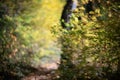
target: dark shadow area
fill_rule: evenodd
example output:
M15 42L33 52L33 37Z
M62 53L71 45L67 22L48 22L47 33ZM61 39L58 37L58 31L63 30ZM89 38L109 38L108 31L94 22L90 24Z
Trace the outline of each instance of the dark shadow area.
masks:
M50 80L56 78L57 73L56 75L55 72L55 70L53 69L50 70L49 68L49 70L45 68L42 67L36 68L30 65L28 65L25 63L15 63L17 64L12 64L8 65L7 63L7 65L3 64L1 64L0 70L1 68L0 73L0 80L28 80L28 79L32 80L32 78L36 78L36 80L41 80L45 79L46 80Z

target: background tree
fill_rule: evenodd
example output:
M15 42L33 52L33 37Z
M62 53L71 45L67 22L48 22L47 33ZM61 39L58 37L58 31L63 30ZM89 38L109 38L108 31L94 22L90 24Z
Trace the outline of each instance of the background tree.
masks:
M62 12L61 21L62 27L67 29L71 29L69 28L73 26L68 25L70 24L70 19L73 12L76 8L77 6L77 0L66 0L66 3Z

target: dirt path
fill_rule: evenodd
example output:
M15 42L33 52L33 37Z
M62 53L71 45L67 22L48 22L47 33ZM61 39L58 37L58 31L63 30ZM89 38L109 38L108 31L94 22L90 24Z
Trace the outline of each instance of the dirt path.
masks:
M55 80L53 79L58 78L60 77L56 74L56 70L58 66L55 64L50 64L52 65L48 64L44 66L36 69L38 69L38 71L31 73L21 79L22 80Z

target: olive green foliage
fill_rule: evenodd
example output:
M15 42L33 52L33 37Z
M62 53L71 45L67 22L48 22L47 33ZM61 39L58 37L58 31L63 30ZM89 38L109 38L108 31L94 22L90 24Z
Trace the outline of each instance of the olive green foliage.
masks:
M38 67L43 63L45 63L45 60L41 61L41 58L47 57L47 58L49 62L49 58L54 61L59 60L59 56L60 50L55 42L56 41L56 37L54 37L50 30L53 25L57 23L55 22L59 22L60 15L62 10L63 3L61 1L57 0L56 0L55 4L53 0L18 0L1 0L0 3L0 64L1 62L0 69L0 73L4 72L7 74L14 73L14 75L25 76L23 75L30 72L30 70L24 70L26 69L23 67L28 66L26 68L30 66ZM1 76L0 78L1 80Z
M0 8L1 6L1 20L0 18L1 22L1 38L0 40L2 40L3 47L7 48L4 50L0 50L4 52L4 51L6 52L5 55L9 54L7 55L10 55L6 57L8 58L9 56L10 58L14 56L16 56L14 55L18 52L19 48L20 46L21 48L21 44L23 44L27 45L30 41L27 41L23 36L22 32L24 32L25 30L25 32L30 29L32 24L31 21L32 17L36 16L35 15L35 13L28 14L32 11L34 10L32 9L38 9L34 6L37 6L41 3L37 3L39 2L33 0L31 1L25 0L21 1L17 0L19 1L9 1L5 0L7 1L1 1L0 4L1 2ZM12 50L10 53L9 50ZM29 34L27 37L28 39ZM32 6L31 4L32 2ZM8 49L8 53L7 51Z
M120 31L119 29L120 21L118 17L119 17L119 3L114 2L114 3L109 0L108 1L104 1L100 0L101 6L96 8L88 14L85 14L84 12L85 8L82 6L88 1L86 0L82 0L82 4L80 1L79 7L73 12L70 23L68 27L70 26L74 27L70 30L62 29L59 30L62 31L62 35L58 30L58 34L60 34L60 44L62 45L62 49L63 53L61 55L61 63L59 68L60 78L58 79L63 80L106 80L119 79L119 70L120 52ZM78 18L81 17L81 19Z
M60 75L60 80L119 80L120 70L120 32L120 28L119 24L120 24L119 12L120 8L119 4L120 4L118 0L97 0L101 2L100 7L94 6L94 11L91 11L89 14L85 12L84 4L86 4L88 0L79 0L78 8L74 11L71 17L68 27L73 28L70 30L62 29L62 28L59 22L63 6L64 8L64 0L0 0L0 74L2 73L3 76L0 75L0 79L7 80L11 79L6 77L15 75L22 77L33 71L31 66L38 67L46 62L42 61L47 58L49 63L50 60L55 61L59 61L59 56L62 50L61 58L60 67L59 65L58 75ZM91 0L95 3L96 0ZM12 80L18 80L21 78L15 79ZM58 46L58 42L59 44L61 46Z
M31 8L35 8L34 5L38 4L33 0L30 1L26 0L21 1L19 0L15 1L17 0L1 0L0 3L0 64L1 62L0 69L0 73L2 73L2 75L11 75L9 74L22 76L20 72L20 70L18 70L18 66L22 63L19 63L22 61L19 61L21 57L22 53L18 54L21 50L21 45L22 47L21 43L22 44L25 39L24 38L21 34L20 32L16 31L19 27L20 26L22 26L22 29L27 29L26 26L31 25L29 20L27 19L31 17L31 14L26 16L25 18L24 16L34 9ZM8 78L4 76L5 77L1 78L0 79L6 79ZM33 5L29 5L32 3L34 3ZM26 42L26 41L24 42L25 44ZM13 73L14 73L16 74L12 74ZM1 74L0 76L2 77ZM28 9L29 8L31 9ZM29 12L26 12L27 11Z
M54 43L51 41L55 41L55 37L51 34L50 29L52 25L56 24L55 21L58 22L60 17L60 14L62 10L63 3L61 1L57 0L55 4L54 1L50 0L52 1L45 0L47 1L41 0L34 0L30 1L28 0L18 1L20 0L16 1L12 0L14 1L1 1L1 36L4 36L9 39L9 37L5 35L5 31L6 33L6 35L9 35L16 39L12 42L16 42L15 41L18 42L15 44L17 49L16 52L20 54L33 53L33 54L39 52L41 53L40 54L38 54L44 56L44 52L41 52L40 51L38 48L39 47L49 48L48 44ZM11 45L10 41L5 44L9 43ZM3 37L1 37L1 41L2 39ZM46 12L51 11L48 13ZM61 10L58 9L61 8ZM11 34L11 35L9 34L10 32ZM42 50L45 51L45 50L46 49ZM37 52L33 52L36 51L38 51ZM20 56L17 54L16 54L16 55ZM49 5L47 4L50 3ZM1 52L3 51L2 49ZM8 31L7 33L6 31ZM4 41L6 40L2 40ZM3 43L5 42L1 42ZM59 4L61 5L58 5ZM58 7L55 7L56 6ZM12 58L12 55L11 56Z

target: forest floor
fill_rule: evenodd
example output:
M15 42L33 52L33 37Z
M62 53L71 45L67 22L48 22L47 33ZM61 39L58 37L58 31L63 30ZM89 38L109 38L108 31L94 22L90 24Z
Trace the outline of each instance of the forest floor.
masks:
M36 68L39 70L35 72L33 72L31 73L22 78L21 80L53 80L57 78L59 78L59 77L56 73L57 67L59 67L55 64L54 63L50 64L47 64L47 66Z
M0 70L0 80L53 80L57 78L59 78L58 74L56 74L56 73L58 66L56 63L50 63L46 64L47 65L37 67L37 68L30 65L27 65L23 64L18 66L18 63L17 65L13 65L17 67L10 69L10 67L6 67L5 69L5 65L1 64L3 65L1 72Z

